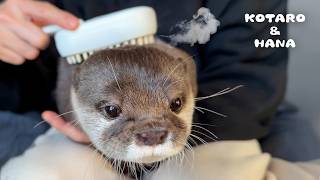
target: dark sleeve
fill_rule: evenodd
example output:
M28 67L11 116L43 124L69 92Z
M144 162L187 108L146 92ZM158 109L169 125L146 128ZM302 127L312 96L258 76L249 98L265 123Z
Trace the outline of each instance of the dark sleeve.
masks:
M286 14L286 0L258 0L218 1L208 0L205 5L214 13L221 22L219 30L206 45L199 46L199 50L201 55L198 70L199 91L198 96L207 96L228 87L233 87L239 85L245 86L228 94L201 101L197 101L196 105L219 112L228 116L224 118L209 112L201 113L196 111L195 118L195 125L202 124L202 128L195 128L203 133L194 133L207 141L212 141L209 136L213 136L202 129L205 128L217 135L219 139L227 139L225 140L260 138L266 135L270 126L270 122L275 114L277 107L282 100L285 93L287 68L288 50L284 48L271 48L267 49L254 47L254 39L267 39L272 38L269 33L270 27L274 24L266 23L245 23L244 17L245 13L264 14L268 13L279 14ZM283 39L287 39L287 28L285 24L276 24L281 32L281 35L275 38Z
M45 132L49 127L47 124L38 122L42 121L41 116L39 112L30 112L22 114L19 114L6 111L0 111L0 167L5 164L5 162L11 158L22 154L25 150L31 146L36 137Z
M63 5L62 0L43 0L41 1L46 1L62 9L63 9Z

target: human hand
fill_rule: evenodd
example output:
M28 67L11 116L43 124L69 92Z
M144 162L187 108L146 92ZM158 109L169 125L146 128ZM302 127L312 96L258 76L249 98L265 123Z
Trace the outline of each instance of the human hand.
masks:
M24 63L25 59L31 60L35 59L39 54L40 50L45 49L49 43L49 35L43 32L41 28L43 26L51 24L57 25L65 29L74 30L79 26L79 19L67 12L59 9L50 3L32 0L6 0L0 4L0 59L5 62L17 65Z
M64 121L58 114L52 111L46 111L42 113L42 118L47 122L53 127L63 134L70 138L71 139L77 142L85 144L89 144L90 142L90 141L87 135L79 129L72 125L72 123Z

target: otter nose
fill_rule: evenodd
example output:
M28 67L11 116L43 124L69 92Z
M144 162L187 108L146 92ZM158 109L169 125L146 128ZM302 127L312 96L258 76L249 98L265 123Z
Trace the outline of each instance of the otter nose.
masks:
M139 133L136 134L136 138L139 144L150 146L152 146L164 143L165 140L168 135L168 131L166 130L150 130L152 131L148 131Z

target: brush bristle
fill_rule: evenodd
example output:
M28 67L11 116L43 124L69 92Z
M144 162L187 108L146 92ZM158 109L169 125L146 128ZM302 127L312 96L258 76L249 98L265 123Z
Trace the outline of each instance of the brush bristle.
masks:
M108 47L99 49L99 50L104 49L109 49L121 47L129 45L143 45L150 44L154 43L155 39L154 40L154 35L148 35L146 36L133 39L120 43L109 46ZM87 52L81 53L66 57L68 64L79 64L81 63L90 57L95 51L91 51ZM97 49L96 51L98 51Z

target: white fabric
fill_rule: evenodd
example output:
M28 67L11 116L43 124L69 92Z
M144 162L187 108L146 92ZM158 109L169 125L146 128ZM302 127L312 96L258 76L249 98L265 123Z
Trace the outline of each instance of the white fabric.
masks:
M149 180L317 180L320 176L320 165L319 161L304 163L293 164L279 159L271 159L270 155L265 153L261 153L259 145L254 139L250 141L222 141L200 146L194 149L193 153L187 151L183 158L174 158L161 165L157 171L145 178ZM37 139L34 146L25 152L22 156L12 159L1 169L0 180L111 180L124 179L124 177L119 177L111 168L101 156L88 146L75 143L54 130L50 130L48 133L42 136Z

